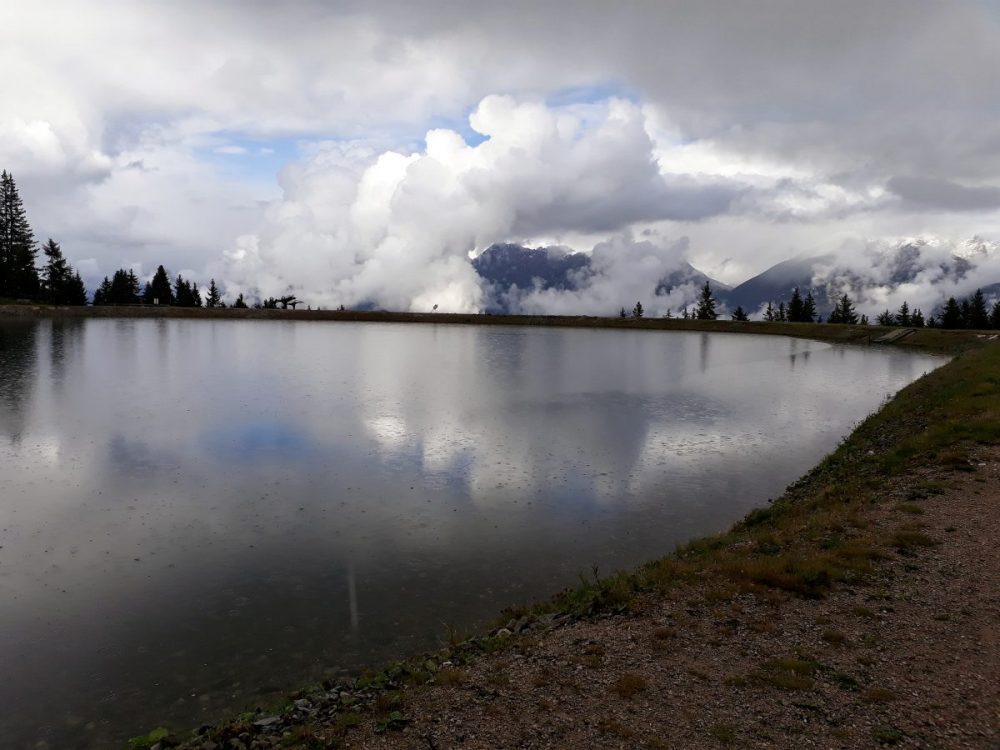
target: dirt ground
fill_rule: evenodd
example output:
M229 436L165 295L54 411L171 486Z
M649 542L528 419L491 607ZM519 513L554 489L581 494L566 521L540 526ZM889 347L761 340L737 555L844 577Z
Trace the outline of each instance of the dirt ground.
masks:
M516 637L513 647L465 666L443 670L435 687L407 689L403 711L410 721L403 730L376 734L370 726L348 733L347 746L361 748L852 748L888 746L923 748L1000 748L1000 448L978 455L974 471L950 473L942 478L943 493L918 499L902 497L873 506L867 521L889 536L901 528L920 528L915 544L889 552L862 586L838 586L822 600L775 594L729 594L710 581L682 586L667 595L641 601L631 613L593 622L579 621L542 633Z

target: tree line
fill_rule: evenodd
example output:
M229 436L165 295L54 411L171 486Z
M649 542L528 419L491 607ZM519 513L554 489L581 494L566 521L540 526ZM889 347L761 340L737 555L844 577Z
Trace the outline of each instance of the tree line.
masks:
M38 247L13 175L4 170L0 176L0 299L34 301L62 305L87 305L88 293L80 274L66 261L59 243L50 238L41 248L46 262L38 269ZM151 279L143 284L132 269L118 269L110 278L106 276L93 294L93 305L153 304L186 307L226 308L221 292L213 278L204 293L196 284L178 274L172 282L164 266L160 264ZM251 306L258 308L295 307L299 302L291 295L278 298L270 297ZM250 308L242 292L232 304L234 308Z
M37 268L38 252L35 239L13 176L5 170L0 175L0 298L49 302L55 304L82 305L87 303L87 294L82 278L65 260L59 244L50 238L42 247L45 262L41 269Z
M925 316L920 308L912 308L905 300L896 312L886 310L875 317L875 324L882 326L961 328L983 330L1000 328L1000 298L989 308L981 288L972 295L959 303L954 297L949 298L938 315ZM788 302L780 300L776 306L770 300L763 312L762 320L770 322L822 323L824 318L819 314L811 290L804 297L799 288L795 287ZM710 284L707 280L701 290L698 301L692 311L685 305L679 317L683 319L714 320L718 318L717 305ZM852 299L845 293L840 297L825 322L852 325L871 325L867 315L857 313ZM741 305L730 314L733 321L749 321L749 316ZM644 307L637 301L630 315L634 318L644 317ZM663 318L670 319L675 317L669 307ZM622 306L618 316L625 318L630 316Z

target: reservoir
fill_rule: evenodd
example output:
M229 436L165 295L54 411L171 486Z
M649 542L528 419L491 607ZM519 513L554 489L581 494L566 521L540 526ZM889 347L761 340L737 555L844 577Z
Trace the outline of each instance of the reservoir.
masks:
M506 606L538 601L597 569L607 574L665 554L692 537L723 530L807 471L893 393L946 360L889 348L852 347L780 337L657 331L283 321L60 319L0 322L0 719L4 748L103 748L163 724L182 730L238 712L276 693L441 645L450 629L469 632L491 621Z

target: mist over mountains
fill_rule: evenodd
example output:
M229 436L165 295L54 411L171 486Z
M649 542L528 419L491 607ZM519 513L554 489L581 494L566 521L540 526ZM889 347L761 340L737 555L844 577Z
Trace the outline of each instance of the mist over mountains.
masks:
M650 315L662 316L669 310L674 314L694 303L700 288L709 281L722 308L730 312L740 305L754 317L768 304L789 299L794 288L812 292L820 313L825 317L844 293L850 295L861 312L873 314L884 309L895 309L904 301L929 313L939 309L950 296L964 297L981 287L989 300L1000 298L1000 243L974 237L958 244L933 238L912 238L856 244L839 252L787 259L732 287L704 274L684 259L684 241L663 251L648 243L622 241L613 249L599 245L589 254L561 246L531 248L510 242L491 245L471 262L484 287L485 311L498 313L613 314L622 306L628 308L640 300ZM631 256L636 267L624 268L622 263L608 263L608 252Z

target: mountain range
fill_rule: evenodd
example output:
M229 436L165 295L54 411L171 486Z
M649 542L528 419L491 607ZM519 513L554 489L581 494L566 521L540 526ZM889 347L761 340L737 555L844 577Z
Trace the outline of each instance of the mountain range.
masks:
M665 299L673 290L684 289L684 304L694 304L694 298L686 298L708 281L721 308L732 311L739 305L752 314L771 302L788 301L794 288L813 293L820 314L827 315L841 295L847 292L861 309L881 309L889 298L911 294L911 306L925 305L925 312L931 313L951 295L962 297L980 286L988 299L1000 298L1000 244L974 238L958 245L923 239L910 239L868 245L856 252L799 257L782 261L734 287L716 281L683 260L656 282L655 297ZM488 312L521 312L510 307L522 298L510 291L536 290L581 291L593 284L597 273L589 254L560 247L529 248L513 243L493 244L471 262L484 283L490 300ZM643 304L651 310L649 300Z

